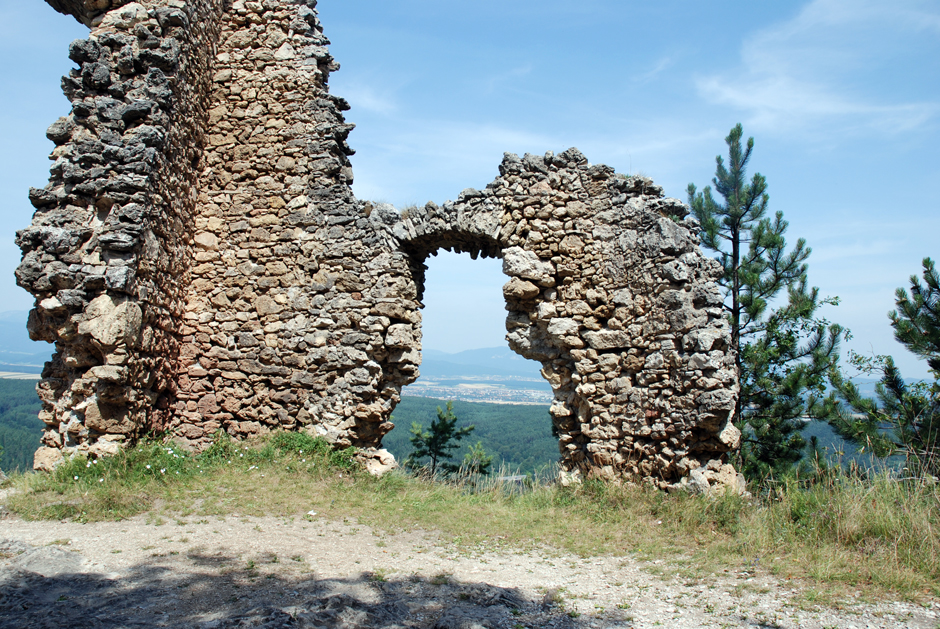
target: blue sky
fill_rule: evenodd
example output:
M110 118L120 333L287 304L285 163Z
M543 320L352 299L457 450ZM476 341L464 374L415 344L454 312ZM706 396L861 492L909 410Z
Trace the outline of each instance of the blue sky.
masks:
M839 295L842 303L824 314L852 329L856 351L894 354L907 377L925 376L925 366L893 341L885 313L893 307L893 291L919 270L922 257L940 258L940 200L934 188L940 180L940 7L934 0L821 0L794 2L580 0L575 2L537 1L321 0L319 10L335 57L344 67L331 78L331 91L352 102L346 117L358 127L351 135L356 196L401 205L454 198L465 187L482 187L495 177L503 151L543 153L577 146L593 162L652 177L672 196L684 199L686 184L708 185L729 129L739 121L757 144L750 168L768 177L771 211L781 210L790 223L789 238L805 237L812 248L809 280L826 295ZM3 216L0 237L0 296L9 309L27 309L32 301L11 279L20 254L12 243L13 231L28 224L31 211L25 191L46 182L50 145L43 130L69 107L58 89L58 77L68 70L67 45L85 29L37 0L0 0L0 185ZM500 264L443 254L430 260L424 346L448 352L503 343Z

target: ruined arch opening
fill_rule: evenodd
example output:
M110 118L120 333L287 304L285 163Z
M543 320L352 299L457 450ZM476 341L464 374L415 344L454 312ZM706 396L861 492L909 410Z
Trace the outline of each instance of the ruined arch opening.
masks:
M549 413L559 438L562 471L576 475L647 479L664 488L687 482L733 484L735 471L727 462L727 453L736 447L740 435L730 423L735 387L727 350L727 330L713 278L718 268L696 248L695 223L685 220L688 210L678 201L665 198L649 179L625 177L602 165L591 165L578 150L572 149L558 155L505 155L498 178L482 190L468 189L441 207L431 203L381 220L407 265L415 296L423 291L424 262L431 251L443 247L501 257L509 280L502 288L507 307L507 338L513 351L539 362L555 396Z
M526 469L533 471L559 459L558 439L547 411L553 400L552 388L545 376L545 363L521 352L507 341L518 320L528 321L536 315L533 309L517 311L521 304L507 296L506 287L513 277L507 275L503 246L491 236L453 230L433 236L401 241L401 249L407 254L420 310L420 326L415 326L415 336L422 348L420 375L415 383L403 390L402 395L468 402L484 402L502 406L474 406L465 408L479 428L470 441L483 440L488 450L497 455L497 461L515 467L525 461ZM426 425L433 416L433 405L415 400L397 407L393 422L397 427L383 443L400 459L409 449L405 436L418 408L424 413L416 420ZM511 267L517 271L518 262L510 256Z
M497 258L502 259L502 246L496 239L485 235L467 234L456 231L442 232L401 241L401 249L407 255L409 267L416 286L417 298L419 302L423 300L426 280L427 262L429 258L436 256L442 250L458 254L467 253L473 261L480 257L485 258ZM402 218L409 217L406 212Z

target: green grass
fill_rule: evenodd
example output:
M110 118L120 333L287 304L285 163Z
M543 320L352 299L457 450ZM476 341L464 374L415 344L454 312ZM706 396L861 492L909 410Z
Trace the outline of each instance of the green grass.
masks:
M459 552L473 553L498 548L561 550L584 556L606 554L668 559L666 568L688 578L703 578L725 571L771 572L779 577L800 580L825 597L860 591L873 598L886 593L911 599L940 595L940 486L932 479L900 481L883 476L869 478L839 470L820 471L813 478L769 484L758 499L727 495L710 497L664 493L644 487L590 481L570 489L535 480L522 485L488 477L459 477L443 483L395 472L376 479L358 469L354 450L332 451L324 440L297 433L279 433L248 444L221 437L200 456L181 452L168 443L147 442L113 457L92 461L76 457L51 474L16 474L11 481L19 490L8 498L8 508L26 519L117 520L146 512L154 523L185 516L302 516L311 510L328 519L357 521L388 533L420 527L443 532Z
M335 451L323 440L299 433L278 433L265 441L249 444L237 442L222 433L210 448L198 455L185 452L172 444L159 441L145 441L112 457L89 458L75 456L49 474L24 474L15 476L14 481L24 490L11 498L11 505L24 517L34 519L73 519L84 522L127 518L151 510L156 502L184 511L190 511L193 504L202 503L204 511L211 509L222 514L233 501L228 495L234 491L248 491L248 487L231 483L235 479L261 481L265 472L276 472L270 482L278 482L280 475L307 472L314 478L340 470L348 473L357 467L354 449ZM248 505L254 504L254 497L248 495Z

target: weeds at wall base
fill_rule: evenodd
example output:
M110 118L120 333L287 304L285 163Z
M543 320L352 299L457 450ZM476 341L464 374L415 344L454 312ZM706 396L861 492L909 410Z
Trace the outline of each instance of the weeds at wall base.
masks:
M523 483L504 480L508 473L486 477L464 475L442 482L392 472L376 479L357 469L353 451L333 452L325 442L299 433L281 433L250 444L221 438L201 456L177 451L171 443L147 442L114 457L94 460L75 458L52 474L20 474L11 479L18 492L8 498L7 507L25 519L51 519L87 522L123 519L146 512L152 521L193 517L268 516L297 517L312 511L329 520L353 519L386 533L415 528L442 531L458 553L472 554L505 547L591 555L629 555L648 560L667 559L656 567L690 579L765 573L810 584L821 597L839 598L858 592L872 599L888 593L912 600L940 595L940 485L926 478L899 481L886 475L867 477L832 471L814 478L788 479L755 488L755 499L728 494L712 497L662 493L648 488L589 481L578 487L561 487L536 477Z

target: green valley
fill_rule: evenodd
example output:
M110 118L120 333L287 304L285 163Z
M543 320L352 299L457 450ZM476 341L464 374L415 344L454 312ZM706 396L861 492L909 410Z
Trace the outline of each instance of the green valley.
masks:
M455 459L461 459L471 444L480 441L488 454L494 456L493 471L505 468L511 473L531 473L558 461L558 441L551 433L551 421L546 406L482 403L455 401L453 407L458 419L458 426L475 425L475 431L462 443L462 447ZM427 428L436 416L437 408L446 406L444 400L421 397L403 397L393 414L394 429L383 440L384 447L394 454L399 463L412 451L409 439L412 422L417 422Z
M34 451L39 447L42 423L38 418L40 402L35 389L36 384L35 380L22 380L0 379L0 445L2 452L0 459L0 469L6 471L31 469Z

